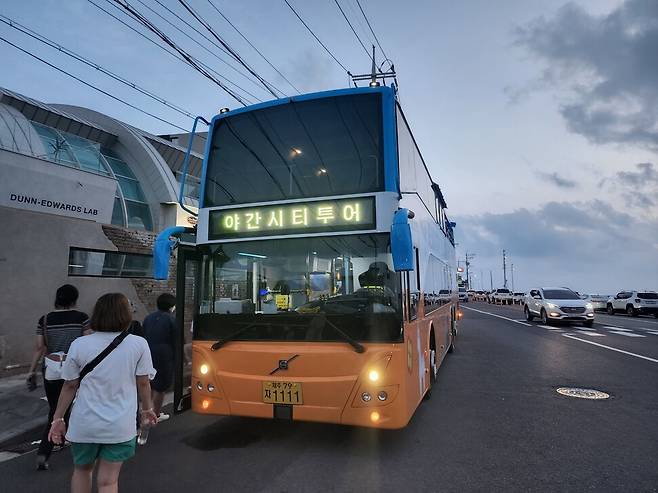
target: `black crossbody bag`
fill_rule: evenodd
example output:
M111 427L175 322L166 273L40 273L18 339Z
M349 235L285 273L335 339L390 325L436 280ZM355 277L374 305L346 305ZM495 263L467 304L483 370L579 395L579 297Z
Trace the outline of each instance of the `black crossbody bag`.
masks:
M91 361L84 366L81 371L79 377L79 382L89 373L104 359L126 338L129 333L127 330L125 330L120 334L100 353Z

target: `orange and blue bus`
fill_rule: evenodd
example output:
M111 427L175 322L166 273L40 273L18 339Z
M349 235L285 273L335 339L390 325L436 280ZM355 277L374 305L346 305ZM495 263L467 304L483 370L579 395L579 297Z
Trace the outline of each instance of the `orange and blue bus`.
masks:
M191 407L196 413L335 423L383 428L404 428L422 400L430 395L442 360L454 349L457 320L456 268L453 227L446 215L446 204L439 185L432 179L391 86L345 89L290 97L230 111L224 109L210 123L203 164L196 238L190 247L197 265L192 277L177 284L193 283L194 300L191 377ZM166 260L155 258L167 271Z

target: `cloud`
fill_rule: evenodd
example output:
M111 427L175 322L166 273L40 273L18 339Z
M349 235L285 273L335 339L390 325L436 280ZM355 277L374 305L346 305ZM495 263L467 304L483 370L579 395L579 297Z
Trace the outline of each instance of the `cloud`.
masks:
M546 63L540 80L566 92L567 97L560 110L570 129L596 143L628 143L658 149L658 64L655 59L658 46L658 2L645 0L629 0L606 15L598 16L590 14L574 3L569 3L559 9L552 18L541 17L515 30L515 42Z
M552 184L560 188L567 189L571 189L576 188L577 182L573 180L560 176L557 172L550 173L542 172L536 172L543 180L548 180Z
M636 171L619 171L612 175L599 180L598 187L613 193L618 193L625 203L628 208L634 208L644 215L650 216L656 213L656 206L658 205L655 199L658 195L658 170L653 163L646 162L635 164Z
M506 249L517 271L518 287L525 288L534 285L568 285L588 291L615 291L633 285L658 288L658 220L620 211L601 199L584 202L550 202L534 210L524 208L508 213L494 213L457 217L457 239L461 251L476 252L478 265L474 265L474 270L487 268L500 272L502 248ZM525 272L522 278L518 276L521 271ZM487 275L485 287L489 286Z
M630 186L637 187L645 187L653 185L658 185L658 170L654 168L654 163L640 163L636 164L637 172L620 171L616 175L619 181Z
M288 64L284 72L288 74L290 79L294 81L295 85L304 92L316 91L320 88L329 88L334 81L332 77L334 72L331 59L315 50L309 49L305 49L297 54Z

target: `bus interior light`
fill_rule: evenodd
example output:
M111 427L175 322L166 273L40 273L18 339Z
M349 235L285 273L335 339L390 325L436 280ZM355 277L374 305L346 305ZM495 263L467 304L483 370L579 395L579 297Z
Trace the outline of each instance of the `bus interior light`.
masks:
M386 400L388 396L387 392L383 391L380 391L378 394L378 400L383 401L381 402L386 401Z
M371 370L368 375L369 380L373 382L375 382L379 380L379 372L375 370Z
M208 385L207 383L207 389L209 392L213 392L215 390L215 386L214 385L209 383Z
M364 402L368 402L371 401L372 397L371 396L368 392L363 392L361 396L361 397Z
M199 369L201 374L205 375L209 372L209 368L207 364L202 364Z
M249 257L265 259L267 258L267 256L259 254L250 253L242 252L238 252L237 255Z
M380 418L380 414L377 412L375 411L370 414L370 418L373 423L377 423L378 422Z
M210 401L206 399L202 401L202 407L204 410L208 409L210 405Z
M197 390L202 391L203 389L203 385L199 380L196 384L196 386Z

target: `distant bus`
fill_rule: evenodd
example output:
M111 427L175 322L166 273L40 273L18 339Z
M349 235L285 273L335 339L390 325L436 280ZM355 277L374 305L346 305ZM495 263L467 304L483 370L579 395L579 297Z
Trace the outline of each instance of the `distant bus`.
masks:
M446 218L446 203L438 185L432 180L392 88L367 87L300 95L218 114L210 125L202 171L200 205L194 250L198 263L193 280L195 303L192 349L191 407L197 413L336 423L384 428L404 428L424 396L430 395L441 362L455 344L457 293L453 224Z

